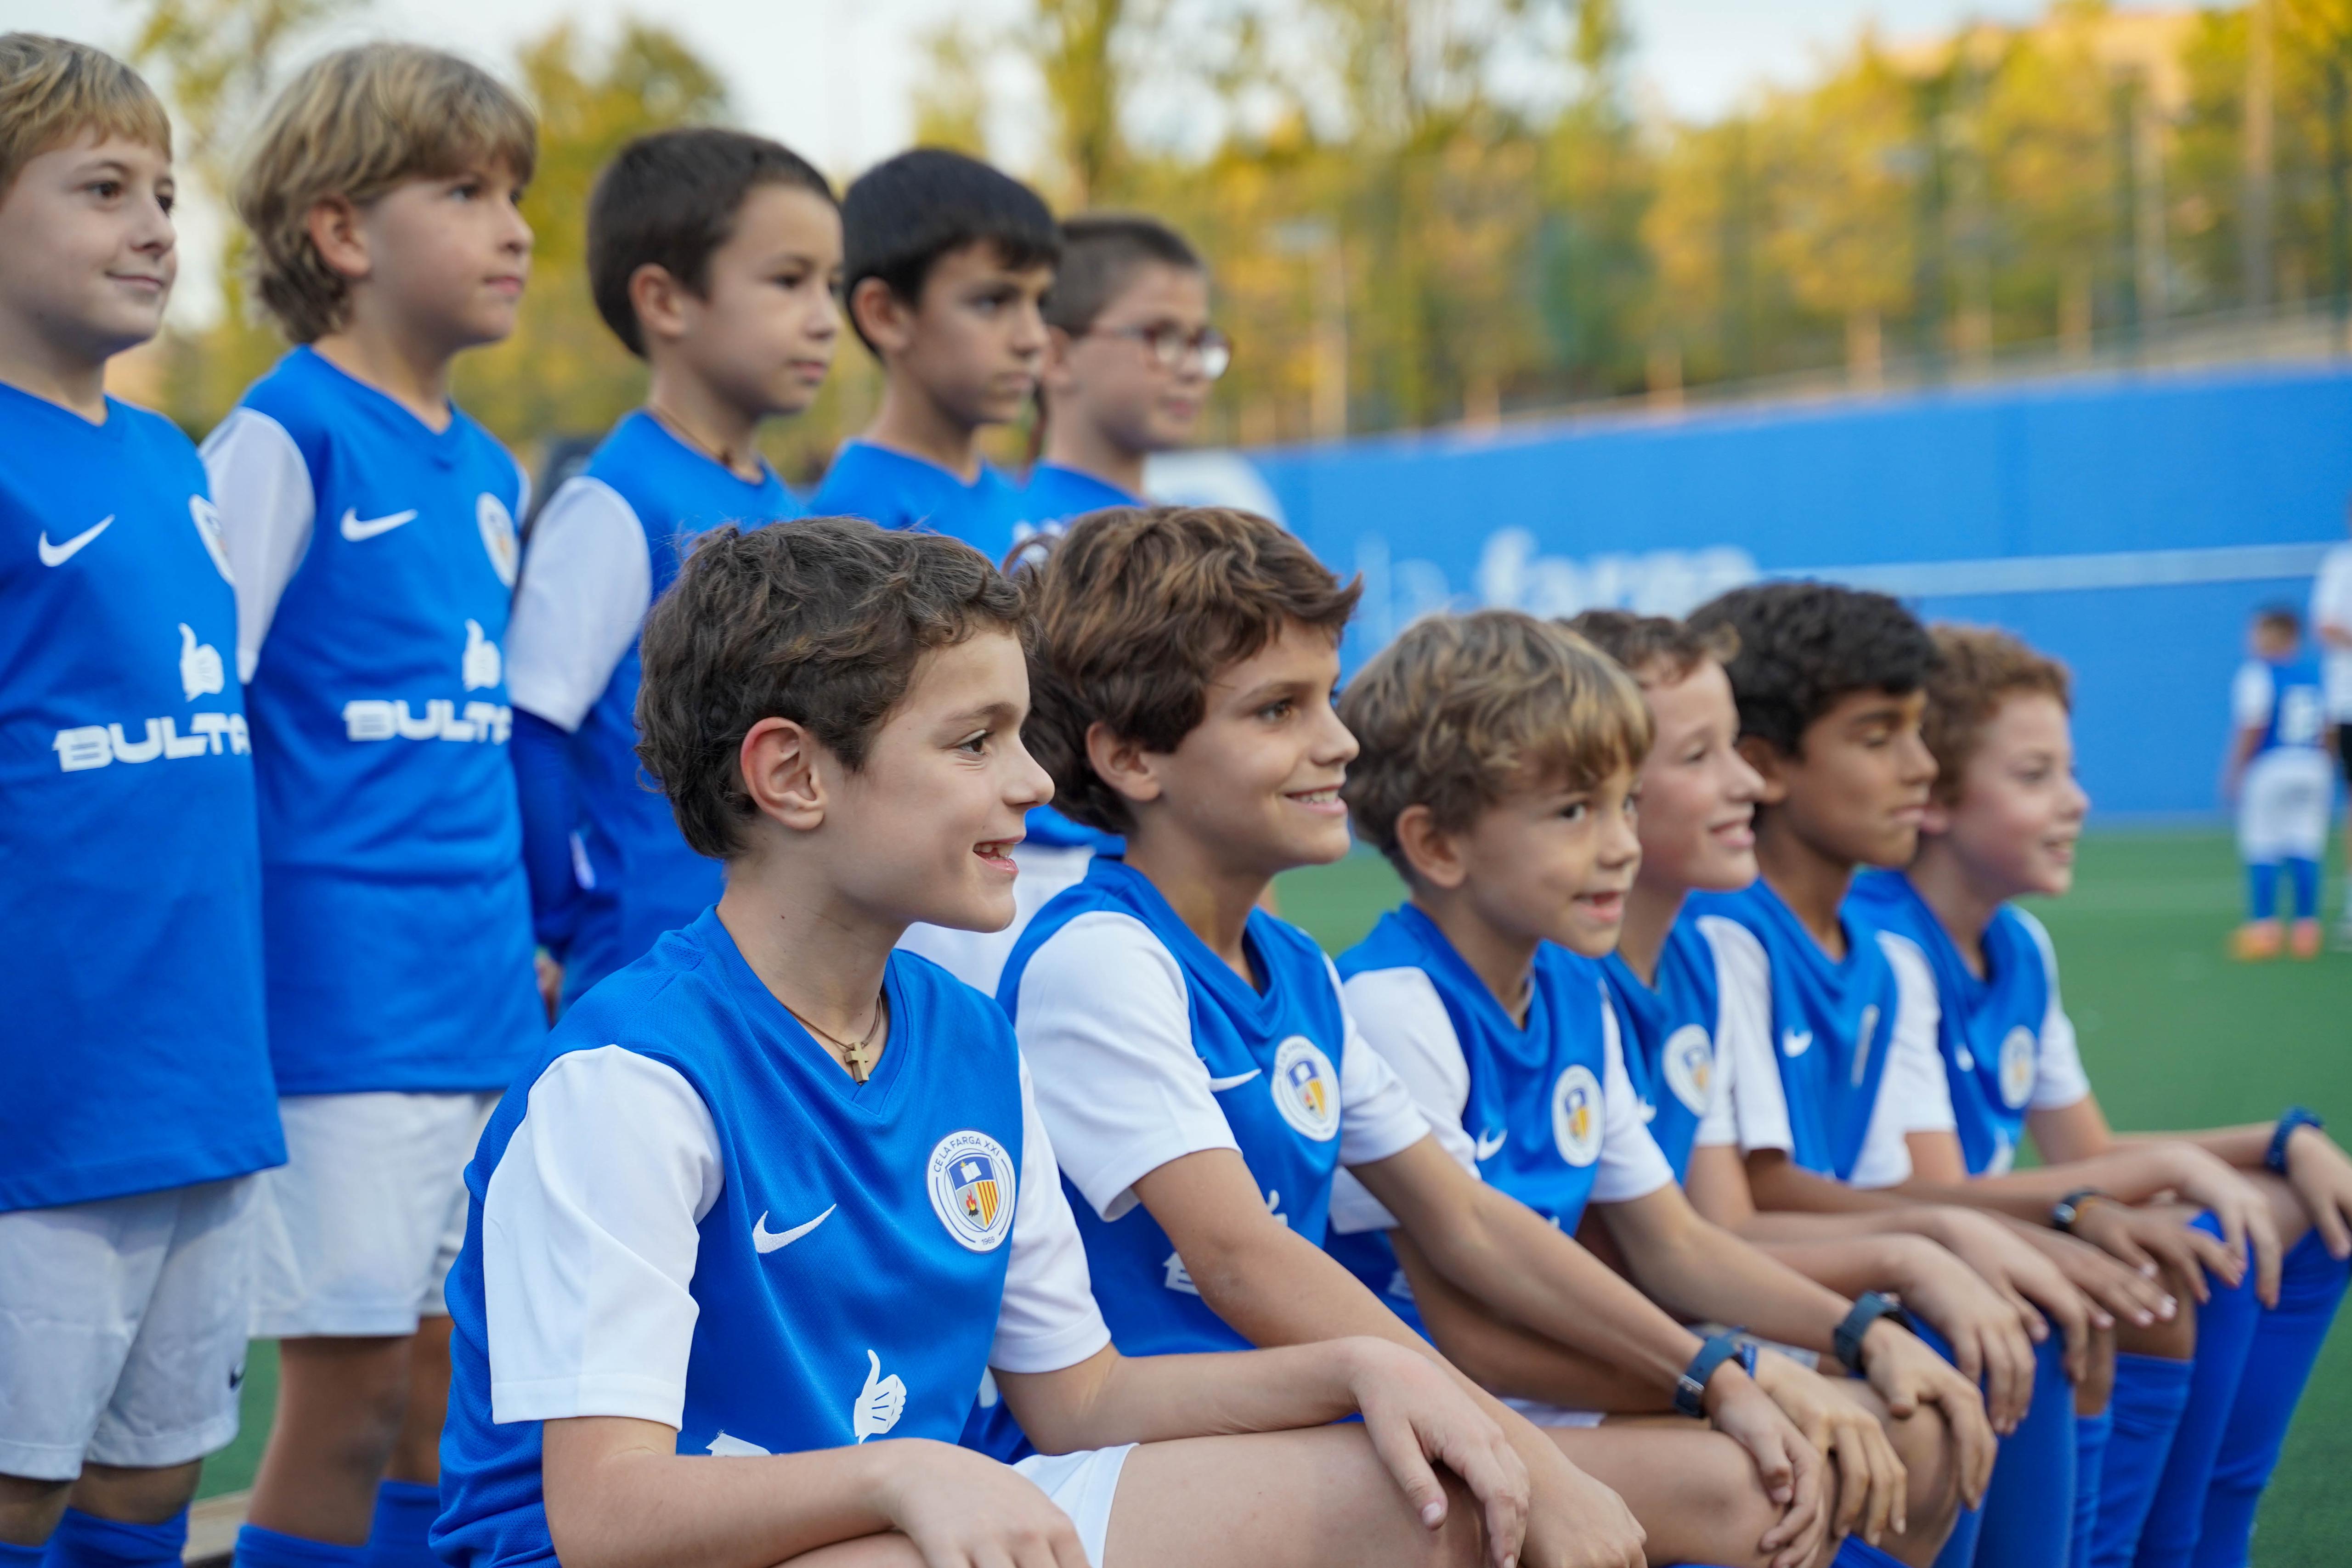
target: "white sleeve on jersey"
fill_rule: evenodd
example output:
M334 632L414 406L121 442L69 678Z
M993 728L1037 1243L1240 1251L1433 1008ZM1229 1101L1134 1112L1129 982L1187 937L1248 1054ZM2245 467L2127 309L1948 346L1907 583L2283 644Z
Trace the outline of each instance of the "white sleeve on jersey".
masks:
M722 1191L723 1165L716 1125L699 1095L676 1069L617 1045L564 1055L548 1068L529 1091L527 1108L488 1185L480 1228L493 1420L501 1423L599 1416L628 1416L677 1427L682 1423L689 1353L698 1310L688 1290L698 1260L698 1226Z
M1007 1277L989 1361L992 1366L1013 1373L1049 1373L1087 1359L1110 1343L1109 1333L1092 1295L1084 1247L1063 1188L1051 1140L1036 1109L1032 1079L1024 1058L1020 1068L1024 1118L1024 1148Z
M1738 1124L1735 1104L1736 1053L1726 1046L1727 1033L1742 1027L1730 1019L1731 1003L1718 978L1717 1015L1710 1034L1712 1062L1706 1105L1694 1136L1694 1146L1736 1146L1738 1141Z
M1956 1126L1937 1041L1941 1004L1926 956L1908 938L1880 932L1877 938L1896 977L1897 1002L1895 1018L1885 1024L1883 1047L1888 1055L1850 1184L1865 1189L1898 1186L1914 1174L1906 1135L1912 1132L1953 1131Z
M1450 1018L1427 972L1410 966L1360 973L1345 981L1341 990L1350 1016L1370 1052L1384 1061L1414 1102L1443 1148L1475 1177L1478 1176L1474 1139L1461 1125L1469 1089L1468 1065ZM1336 1176L1330 1207L1330 1226L1336 1235L1394 1228L1397 1221L1352 1174L1343 1168Z
M2250 660L2242 665L2233 681L2231 691L2231 709L2233 723L2241 728L2260 728L2269 724L2275 698L2274 682L2269 667L2260 661Z
M1728 1113L1719 1119L1711 1109L1707 1124L1743 1155L1757 1149L1792 1150L1794 1138L1774 1051L1769 959L1760 941L1743 925L1722 915L1706 915L1697 924L1713 954L1717 976L1719 1026L1715 1044L1718 1073L1729 1068L1735 1076L1723 1098Z
M1631 1201L1674 1184L1673 1170L1649 1132L1625 1064L1622 1040L1615 1011L1605 999L1601 1000L1604 1032L1603 1145L1590 1199L1601 1204Z
M316 488L301 453L284 427L266 414L240 406L213 431L200 448L231 568L238 611L237 658L240 682L250 683L283 590L307 553L315 519Z
M2015 911L2040 949L2047 978L2048 1002L2039 1037L2035 1082L2029 1103L2030 1110L2057 1110L2078 1103L2090 1096L2092 1090L2081 1061L2075 1029L2063 1006L2054 946L2043 925L2032 915L2021 909Z
M651 601L651 567L645 531L629 504L605 483L582 475L558 488L534 525L525 553L507 635L506 677L512 704L568 732L576 730L639 634Z
M1367 1042L1355 1015L1349 1008L1335 966L1327 956L1324 965L1344 1016L1346 1031L1339 1067L1342 1115L1339 1162L1344 1166L1365 1165L1390 1158L1433 1134L1432 1123L1383 1057Z
M1116 911L1095 910L1074 918L1036 950L1022 977L1017 997L1017 1031L1024 1055L1034 1070L1034 1096L1064 1172L1104 1220L1116 1220L1134 1207L1133 1182L1176 1158L1206 1149L1239 1149L1192 1040L1188 990L1178 962L1140 920Z

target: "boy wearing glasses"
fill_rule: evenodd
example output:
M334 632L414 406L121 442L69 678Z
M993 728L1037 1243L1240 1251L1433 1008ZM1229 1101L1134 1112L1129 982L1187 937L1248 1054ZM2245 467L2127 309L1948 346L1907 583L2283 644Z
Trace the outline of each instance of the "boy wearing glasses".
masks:
M1045 417L1044 448L1028 483L1031 517L1047 527L1100 508L1141 504L1148 455L1189 444L1212 385L1230 366L1230 341L1210 324L1209 275L1200 256L1179 234L1150 217L1088 214L1062 224L1063 257L1044 312L1049 336L1040 382Z

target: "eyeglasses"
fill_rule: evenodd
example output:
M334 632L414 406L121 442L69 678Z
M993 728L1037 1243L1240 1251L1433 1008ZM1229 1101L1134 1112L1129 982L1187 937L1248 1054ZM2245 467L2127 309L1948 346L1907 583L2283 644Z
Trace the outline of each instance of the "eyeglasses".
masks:
M1229 338L1212 326L1189 333L1176 323L1164 321L1142 326L1089 329L1087 334L1126 338L1142 342L1160 366L1171 371L1183 370L1187 359L1196 359L1202 374L1211 382L1221 378L1230 367L1234 351Z

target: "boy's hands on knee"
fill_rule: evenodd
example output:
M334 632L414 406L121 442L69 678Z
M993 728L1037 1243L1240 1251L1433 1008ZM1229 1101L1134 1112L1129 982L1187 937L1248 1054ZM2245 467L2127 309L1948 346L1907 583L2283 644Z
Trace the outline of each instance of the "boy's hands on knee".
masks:
M1907 1471L1874 1411L1843 1392L1831 1380L1782 1355L1768 1352L1759 1357L1756 1380L1822 1459L1834 1461L1822 1485L1833 1493L1826 1515L1826 1532L1842 1537L1858 1530L1874 1545L1890 1528L1898 1534L1907 1531Z
M2232 1268L2214 1270L2234 1286L2242 1277L2250 1256L2256 1274L2258 1296L2265 1305L2275 1305L2282 1249L2278 1228L2264 1196L2245 1174L2200 1145L2180 1139L2158 1145L2168 1186L2180 1201L2211 1211L2221 1228L2221 1239ZM2200 1281L2198 1299L2205 1299Z
M2232 1287L2244 1276L2244 1257L2221 1239L2189 1225L2197 1211L2179 1205L2136 1206L2087 1200L2080 1205L2071 1233L2152 1281L2167 1281L2201 1302L2210 1299L2204 1275L2210 1272Z
M1937 1213L1937 1239L2018 1309L2034 1343L2046 1341L2053 1320L2063 1337L2069 1376L2078 1380L2085 1368L2091 1328L2111 1322L2108 1312L2070 1281L2069 1274L2022 1235L1990 1216L1949 1208ZM2126 1281L2145 1288L2146 1282L2117 1268ZM2155 1321L2151 1312L2128 1314L2144 1323ZM2053 1233L2053 1239L2066 1240L2084 1253L2093 1250Z
M2352 1158L2319 1128L2306 1124L2292 1134L2285 1150L2286 1178L2332 1257L2340 1260L2352 1256Z
M1443 1527L1449 1511L1444 1490L1432 1465L1440 1463L1458 1476L1482 1507L1489 1563L1496 1568L1516 1568L1528 1529L1530 1481L1527 1467L1498 1426L1428 1359L1385 1342L1364 1339L1348 1342L1349 1382L1372 1446L1424 1527L1433 1531Z
M1906 1273L1897 1284L1906 1308L1936 1330L1952 1347L1957 1373L1971 1391L1982 1387L1981 1407L1995 1434L2012 1433L2029 1409L2033 1384L2034 1343L2047 1333L2046 1322L2022 1297L1997 1288L1948 1249L1929 1241L1914 1256L1906 1255Z
M1913 1419L1924 1406L1932 1406L1941 1414L1953 1439L1962 1501L1971 1508L1980 1503L1999 1449L1992 1425L1974 1377L1965 1375L1897 1323L1883 1319L1869 1328L1863 1340L1864 1365L1859 1370L1895 1419ZM2030 1399L2032 1354L2030 1344L2023 1350L2024 1396ZM1898 1508L1896 1532L1908 1529Z
M1792 1568L1811 1559L1827 1535L1830 1520L1822 1498L1823 1458L1769 1394L1743 1374L1729 1376L1721 1372L1708 1381L1704 1403L1714 1429L1732 1438L1749 1455L1769 1499L1782 1515L1759 1541L1759 1550L1770 1555L1771 1568Z
M1531 1489L1523 1560L1528 1568L1645 1568L1645 1531L1620 1494L1571 1462L1549 1436L1522 1418L1514 1416L1514 1447L1528 1469Z
M953 1445L921 1439L904 1439L870 1446L898 1451L881 1500L891 1527L909 1539L929 1568L1090 1568L1073 1521L1034 1483L1001 1462Z

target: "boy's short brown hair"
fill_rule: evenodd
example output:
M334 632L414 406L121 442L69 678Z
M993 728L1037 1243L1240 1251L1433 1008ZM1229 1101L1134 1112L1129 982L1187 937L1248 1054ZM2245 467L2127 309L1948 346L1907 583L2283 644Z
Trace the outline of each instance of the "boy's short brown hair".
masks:
M1025 628L1020 593L978 552L956 539L922 532L887 530L857 518L824 517L755 528L719 528L700 538L676 581L651 611L642 640L643 675L635 708L641 764L667 793L685 839L700 854L725 860L743 852L740 828L757 816L738 769L741 741L754 725L772 716L803 725L853 771L864 765L873 736L905 695L925 654L991 630L1019 635Z
M1606 653L1644 687L1676 685L1706 660L1727 665L1738 651L1737 630L1727 622L1702 630L1676 618L1643 615L1622 610L1593 610L1562 620L1560 623Z
M1965 770L1987 727L2008 698L2021 695L2047 695L2071 710L2071 677L2063 664L2041 653L2005 630L1955 622L1939 622L1929 629L1940 660L1927 677L1922 737L1938 765L1934 795L1947 804L1959 799Z
M1022 572L1037 617L1031 663L1033 710L1024 733L1027 747L1055 781L1055 809L1089 827L1121 833L1134 825L1128 805L1090 767L1086 737L1093 723L1156 752L1171 752L1204 717L1209 687L1220 672L1259 653L1293 623L1339 640L1361 592L1360 581L1340 582L1302 543L1268 518L1228 507L1114 508L1084 518Z
M1358 832L1406 872L1396 832L1398 819L1413 804L1429 808L1441 831L1462 831L1487 809L1516 789L1544 787L1589 788L1620 769L1638 770L1652 743L1653 721L1638 688L1623 668L1567 628L1513 610L1487 610L1464 615L1434 615L1416 622L1351 679L1339 706L1340 716L1363 747L1342 790Z
M92 131L101 138L115 136L157 149L168 158L173 151L168 114L152 88L129 66L100 50L83 44L28 32L0 33L0 199L4 199L28 162Z
M308 343L341 327L349 307L349 281L327 265L310 238L308 219L318 202L339 197L363 208L410 180L455 177L477 167L503 165L520 182L528 182L536 165L536 120L522 101L488 72L451 54L420 46L378 42L333 52L299 72L271 105L236 183L233 205L254 238L249 274L261 304L294 341Z

